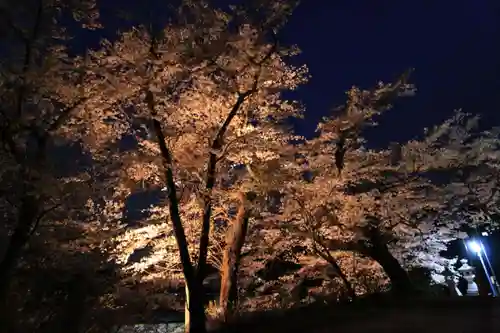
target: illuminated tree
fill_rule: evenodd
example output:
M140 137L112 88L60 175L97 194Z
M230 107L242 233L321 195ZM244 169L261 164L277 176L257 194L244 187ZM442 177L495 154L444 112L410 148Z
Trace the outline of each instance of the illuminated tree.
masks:
M354 251L373 259L380 264L391 280L393 289L398 292L412 290L411 282L405 269L415 266L428 268L440 272L451 263L440 255L449 241L462 236L463 223L445 218L454 210L449 208L451 201L446 192L457 201L466 200L464 190L470 189L470 180L461 184L449 182L453 175L482 169L485 161L495 163L492 158L497 154L497 138L489 132L479 132L474 127L478 120L458 111L453 117L431 130L427 130L423 139L410 141L401 145L393 143L391 149L366 149L361 134L362 128L374 124L373 116L380 114L384 104L374 106L379 95L375 92L354 89L349 92L349 102L341 115L326 119L319 127L319 137L304 144L301 151L306 177L291 188L289 196L290 200L284 205L298 222L300 232L309 236L315 245L323 249L322 255L328 258L331 251Z
M281 99L281 92L294 89L308 78L306 68L287 65L285 59L297 53L297 49L281 47L276 38L276 32L289 10L286 4L270 6L263 19L254 22L243 8L236 7L230 14L204 6L187 2L179 11L179 24L173 23L157 31L139 28L123 34L121 39L114 43L104 42L102 50L91 53L94 77L87 83L100 91L121 92L121 97L114 106L89 105L78 114L85 126L92 125L80 136L84 142L99 142L104 145L130 135L136 139L137 150L123 153L128 159L125 169L137 180L156 188L163 188L167 196L162 215L167 210L188 293L190 321L188 326L194 331L202 331L205 324L202 283L206 276L211 230L217 188L232 185L224 183L224 175L220 171L250 161L269 160L276 152L266 147L266 143L273 142L273 146L286 141L278 125L289 117L300 115L300 107ZM195 256L190 246L199 248ZM167 246L167 239L161 246ZM190 235L192 224L194 233Z

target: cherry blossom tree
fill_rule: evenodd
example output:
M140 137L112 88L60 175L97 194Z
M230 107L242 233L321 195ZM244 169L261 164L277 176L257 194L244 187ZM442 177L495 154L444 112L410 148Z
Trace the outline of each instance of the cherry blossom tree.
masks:
M202 284L206 276L207 265L217 188L225 183L220 171L247 161L269 160L276 152L271 149L261 151L254 148L286 141L279 126L286 118L300 115L300 107L281 98L282 91L294 89L308 78L306 68L287 65L285 59L298 53L295 47L287 48L278 43L276 32L288 12L286 3L270 7L263 19L253 21L242 6L228 13L212 9L202 4L186 2L179 11L179 23L174 22L159 30L136 28L126 33L115 43L103 42L103 48L91 54L93 61L93 77L88 84L99 90L122 93L117 103L104 111L101 104L92 109L88 107L77 115L91 127L82 133L82 141L116 142L130 134L136 139L137 150L126 154L132 162L134 154L137 159L127 167L137 180L165 189L167 198L164 208L168 210L168 218L177 247L183 275L187 288L190 319L189 326L192 331L202 331L205 324ZM190 223L199 228L194 242L189 239ZM197 243L198 250L195 256L189 247Z
M11 331L26 331L49 330L53 332L62 332L71 329L81 329L82 331L99 332L99 329L110 328L115 322L110 321L114 316L120 295L116 295L115 286L121 278L120 267L111 260L108 252L113 244L109 241L115 236L115 229L110 227L107 220L108 227L103 227L103 222L93 218L86 221L81 215L77 219L74 213L68 219L65 211L59 211L51 214L31 237L29 245L18 262L15 277L12 281L8 301L9 307L3 310L5 318L2 326Z
M347 105L341 114L326 119L319 127L320 133L318 137L305 143L302 149L303 162L306 175L303 180L291 187L285 206L298 223L300 232L309 235L314 243L324 249L323 255L328 256L331 251L340 250L358 252L377 261L391 280L393 290L398 291L407 291L413 288L404 267L422 266L441 271L451 262L440 255L448 242L462 236L463 223L443 224L447 213L441 213L451 204L445 193L460 201L467 199L463 192L471 187L471 183L451 183L440 178L439 174L450 175L476 169L486 161L494 163L498 140L494 132L474 131L475 118L458 111L451 119L426 132L423 139L410 141L403 144L394 144L388 149L368 149L363 145L362 128L374 124L373 117L383 111L386 101L380 105L377 91L362 91L354 89L349 92ZM408 88L403 80L398 85L381 86L382 96L392 87Z
M498 192L499 138L498 127L479 132L480 119L459 111L454 119L450 120L438 133L439 139L448 141L448 146L440 150L453 158L454 171L449 173L444 195L447 205L446 213L441 216L444 223L462 227L464 231L476 233L478 229L484 229L492 231L498 228ZM463 122L465 126L457 126L458 122Z
M388 85L381 84L372 91L364 91L354 88L348 93L349 99L344 114L337 113L320 125L321 133L317 139L310 140L296 146L282 163L285 167L284 178L280 180L287 185L280 188L283 197L280 228L291 229L293 233L307 236L309 252L319 256L329 262L343 281L350 295L354 298L354 290L335 258L330 252L328 239L340 240L345 233L330 234L327 238L319 231L321 224L329 225L328 232L334 232L332 227L338 222L337 208L348 206L349 198L342 194L342 188L348 180L348 175L339 176L345 172L346 156L359 163L359 156L346 155L346 150L358 147L362 141L360 134L363 127L373 125L373 117L387 109L392 99L401 93L406 93L411 86L407 85L405 75L394 84Z

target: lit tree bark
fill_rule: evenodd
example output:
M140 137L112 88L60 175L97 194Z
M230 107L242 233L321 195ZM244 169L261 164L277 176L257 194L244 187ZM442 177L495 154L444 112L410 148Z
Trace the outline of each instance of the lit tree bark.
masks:
M208 162L205 186L207 192L204 199L204 210L202 221L202 229L200 239L197 273L199 280L203 281L206 276L206 265L208 252L210 228L210 224L212 213L212 202L211 193L215 185L216 171L217 163L219 159L215 153L223 148L224 136L230 124L247 98L256 90L254 88L239 95L236 101L221 127L212 143Z
M234 312L238 299L238 274L242 248L244 244L248 228L249 214L249 210L247 206L245 194L240 193L240 203L236 217L233 222L233 225L229 228L227 236L227 241L222 263L221 272L221 288L219 301L223 316L223 318L227 321Z
M260 68L258 73L254 78L252 86L247 90L243 92L238 92L236 101L235 101L221 126L211 144L207 168L205 183L205 187L206 191L204 199L204 205L202 223L202 229L200 237L200 242L198 258L197 276L198 280L203 281L206 276L207 257L209 244L210 224L212 213L212 200L211 195L215 184L217 163L221 159L216 155L222 152L224 145L224 140L229 126L240 110L242 106L252 95L258 91L258 87L260 75ZM262 59L253 64L261 68L271 57L276 51L277 44L275 42Z
M190 310L190 305L189 288L187 283L185 283L185 303L184 318L185 332L188 333L189 333L190 323L190 313L189 308Z
M202 281L198 279L193 265L190 258L187 241L179 211L179 206L173 174L172 167L172 158L169 150L165 142L165 138L160 124L157 120L153 119L153 125L164 163L166 181L168 188L168 193L170 217L172 223L182 265L186 288L186 332L195 333L202 333L206 332L206 316L203 303L204 295Z
M168 195L170 204L169 209L175 235L179 249L187 288L187 307L189 311L189 318L185 328L192 333L205 332L206 315L204 309L204 298L203 283L206 273L206 264L208 251L210 228L210 222L212 210L211 193L215 183L216 168L218 159L213 150L221 150L224 135L230 123L245 100L255 90L249 90L247 93L240 94L237 100L220 129L212 145L212 152L210 153L206 181L206 188L208 192L205 197L204 208L197 269L196 270L190 259L186 237L180 216L175 184L173 177L172 166L172 158L169 150L165 143L165 140L161 125L156 119L153 119L153 126L157 137L164 163L166 180L169 190ZM151 114L155 115L154 104L154 98L151 92L148 92L148 103L151 110Z

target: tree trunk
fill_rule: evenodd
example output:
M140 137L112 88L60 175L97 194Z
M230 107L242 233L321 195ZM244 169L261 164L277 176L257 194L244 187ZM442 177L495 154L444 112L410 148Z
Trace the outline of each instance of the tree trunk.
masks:
M233 222L233 224L228 231L227 237L227 241L221 269L221 286L219 302L224 320L227 321L233 313L238 301L238 274L242 248L244 244L248 228L248 223L249 217L248 210L246 206L246 199L244 194L240 194L240 204L237 215Z
M198 291L189 289L188 283L186 283L185 289L186 293L185 312L185 333L207 333L206 324L206 316L204 306L203 298L203 294Z
M356 298L356 294L355 291L347 277L342 270L335 259L330 253L330 252L326 247L322 246L322 250L319 249L315 247L315 253L321 257L330 264L341 279L343 282L348 294L352 301Z
M210 224L212 212L212 192L215 185L217 164L220 159L215 152L220 151L223 147L224 137L228 128L238 112L241 106L249 96L253 93L253 89L238 95L238 97L226 118L224 122L219 129L211 145L207 167L205 183L206 195L205 193L201 233L200 238L198 261L198 267L197 274L199 275L199 279L203 281L206 276L207 261L209 242L210 228Z
M155 132L157 136L159 147L163 158L165 175L168 187L169 211L174 233L178 247L184 275L186 287L185 322L185 331L191 333L206 333L206 317L204 309L204 299L203 280L200 273L196 272L189 253L187 240L180 215L175 182L173 176L172 165L173 161L168 148L165 142L165 138L160 124L158 120L152 119ZM149 105L152 114L155 114L153 96L149 91L150 96Z
M406 271L401 265L397 259L392 255L386 245L378 244L369 249L369 255L380 264L389 278L391 282L393 292L397 294L408 294L413 292L413 287L410 278Z
M414 290L414 289L408 274L395 257L390 252L387 246L388 239L387 236L382 233L378 227L380 225L381 221L373 217L372 224L365 229L365 234L369 241L369 245L362 245L362 251L380 264L391 281L392 290L395 294L402 295L411 294Z
M372 259L379 263L391 281L393 291L397 294L407 294L412 293L414 289L408 274L395 257L390 252L386 244L380 235L377 230L370 230L365 234L367 237L369 242L349 242L345 243L333 241L324 247L329 250L342 250L358 252L362 255Z
M9 288L13 272L17 266L23 249L28 240L37 216L36 206L34 202L33 198L27 197L23 201L19 210L19 214L17 224L13 234L10 239L10 241L0 265L0 304L5 301Z

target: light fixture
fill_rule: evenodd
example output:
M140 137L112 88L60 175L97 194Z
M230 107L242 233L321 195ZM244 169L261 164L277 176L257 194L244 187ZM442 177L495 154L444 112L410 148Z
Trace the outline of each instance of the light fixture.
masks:
M480 244L476 241L474 240L472 240L468 242L467 245L473 253L480 254L482 250L482 248Z

